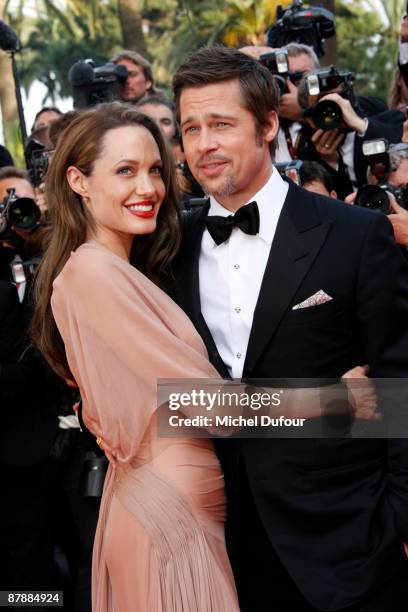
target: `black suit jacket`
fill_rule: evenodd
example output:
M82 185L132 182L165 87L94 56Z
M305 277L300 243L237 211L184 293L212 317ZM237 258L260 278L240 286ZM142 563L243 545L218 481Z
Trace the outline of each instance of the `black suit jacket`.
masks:
M34 349L30 349L22 356L28 345L28 327L32 310L24 303L19 303L17 291L10 281L0 280L0 423L0 463L16 466L27 466L37 464L47 458L58 431L58 419L50 407L50 395L52 390L45 378L46 367L41 356Z
M406 377L408 372L408 267L394 241L392 229L385 216L350 206L310 193L290 183L271 249L255 311L244 368L244 377L251 378L336 378L355 365L368 363L374 377ZM240 535L233 530L240 508L239 461L244 461L256 507L271 543L302 593L319 610L337 610L363 600L389 576L408 566L401 543L408 540L408 441L376 439L245 439L220 443L217 447L225 474L229 513L227 531L233 545ZM187 217L182 248L176 270L177 282L175 297L188 314L206 343L211 360L222 376L229 376L200 311L198 261L207 207ZM306 309L292 310L292 306L308 298L321 288L334 298L329 303Z

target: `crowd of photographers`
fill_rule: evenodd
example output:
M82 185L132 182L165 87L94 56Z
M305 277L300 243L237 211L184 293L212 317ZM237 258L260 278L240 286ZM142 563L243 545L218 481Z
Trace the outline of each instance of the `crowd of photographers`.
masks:
M54 375L30 343L29 332L31 312L30 286L49 230L44 185L48 161L59 139L80 110L115 97L134 105L156 121L172 149L181 195L181 205L186 209L200 205L205 194L194 180L185 161L179 131L172 104L155 86L151 63L134 51L122 51L100 68L87 60L73 64L69 76L73 89L74 110L64 114L56 107L44 107L37 114L25 150L29 171L15 168L7 150L0 146L0 392L2 411L2 425L0 431L0 483L7 494L0 505L0 589L64 588L66 609L90 610L90 578L92 545L106 462L81 431L75 409L78 404L77 392ZM279 172L310 190L357 205L373 209L373 214L387 214L393 226L396 240L406 253L408 241L408 17L402 21L400 50L389 106L379 98L361 96L353 89L353 73L333 67L320 67L322 39L334 34L332 14L317 7L309 10L310 27L302 42L293 42L294 23L303 9L297 1L270 31L266 47L244 47L241 51L256 57L274 74L281 91L278 146L274 163Z

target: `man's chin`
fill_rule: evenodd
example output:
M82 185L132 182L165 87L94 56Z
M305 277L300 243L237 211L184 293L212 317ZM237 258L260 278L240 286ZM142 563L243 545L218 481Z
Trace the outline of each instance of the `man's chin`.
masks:
M219 197L232 195L235 191L235 183L232 179L228 179L230 180L219 182L220 183L209 181L199 181L200 184L205 194L210 195L216 198Z

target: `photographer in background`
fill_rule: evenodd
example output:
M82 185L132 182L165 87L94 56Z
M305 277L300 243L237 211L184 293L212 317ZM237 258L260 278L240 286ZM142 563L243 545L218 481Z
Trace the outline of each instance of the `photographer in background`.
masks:
M171 142L172 139L178 135L178 128L172 105L163 95L147 95L140 99L136 104L136 106L140 111L154 120L162 132L167 141Z
M154 87L154 80L150 62L137 52L132 50L124 50L114 56L111 60L114 64L121 65L127 68L128 74L127 78L122 88L121 97L122 101L132 103L136 102L146 95L152 95L158 93Z
M332 172L337 192L342 199L356 188L362 185L366 181L367 164L362 151L362 143L364 139L383 138L395 143L401 141L403 130L403 115L399 111L388 110L384 102L377 98L354 96L351 83L353 78L351 73L331 67L311 72L299 83L298 98L306 116L305 138L304 145L299 152L300 158L322 162L328 170ZM317 109L330 102L330 109L322 110L322 124L316 125ZM331 121L333 115L339 118L333 129L329 128L330 124L322 125L326 119ZM321 93L310 93L320 89ZM329 89L331 83L336 85Z
M0 441L0 489L3 493L0 508L0 589L44 589L53 587L53 546L50 526L52 517L50 492L48 481L51 466L49 454L58 430L57 417L48 410L49 390L44 381L41 358L30 346L28 332L31 316L29 300L17 291L17 279L13 279L10 264L18 255L20 263L16 264L19 271L25 275L24 266L25 253L30 236L30 231L20 231L18 235L6 216L1 215L3 230L0 234L0 394L1 416ZM26 172L12 167L0 168L0 197L5 203L11 195L8 190L14 190L17 204L20 197L31 198L34 207L34 191Z
M314 193L327 196L334 199L337 199L337 194L334 188L332 176L322 165L317 162L309 161L303 161L300 167L299 172L300 185L305 189Z

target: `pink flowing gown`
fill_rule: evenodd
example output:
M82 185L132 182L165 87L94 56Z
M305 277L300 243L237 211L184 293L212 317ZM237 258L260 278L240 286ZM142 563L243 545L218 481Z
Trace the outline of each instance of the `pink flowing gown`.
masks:
M92 596L93 612L239 612L234 581L224 541L225 504L223 475L210 439L167 439L156 436L155 418L157 378L206 378L219 376L208 360L205 346L189 319L167 295L127 262L95 242L87 242L74 252L53 285L52 308L56 323L63 340L69 365L81 392L84 422L96 437L100 436L106 449L115 460L110 466L106 477L94 547Z

